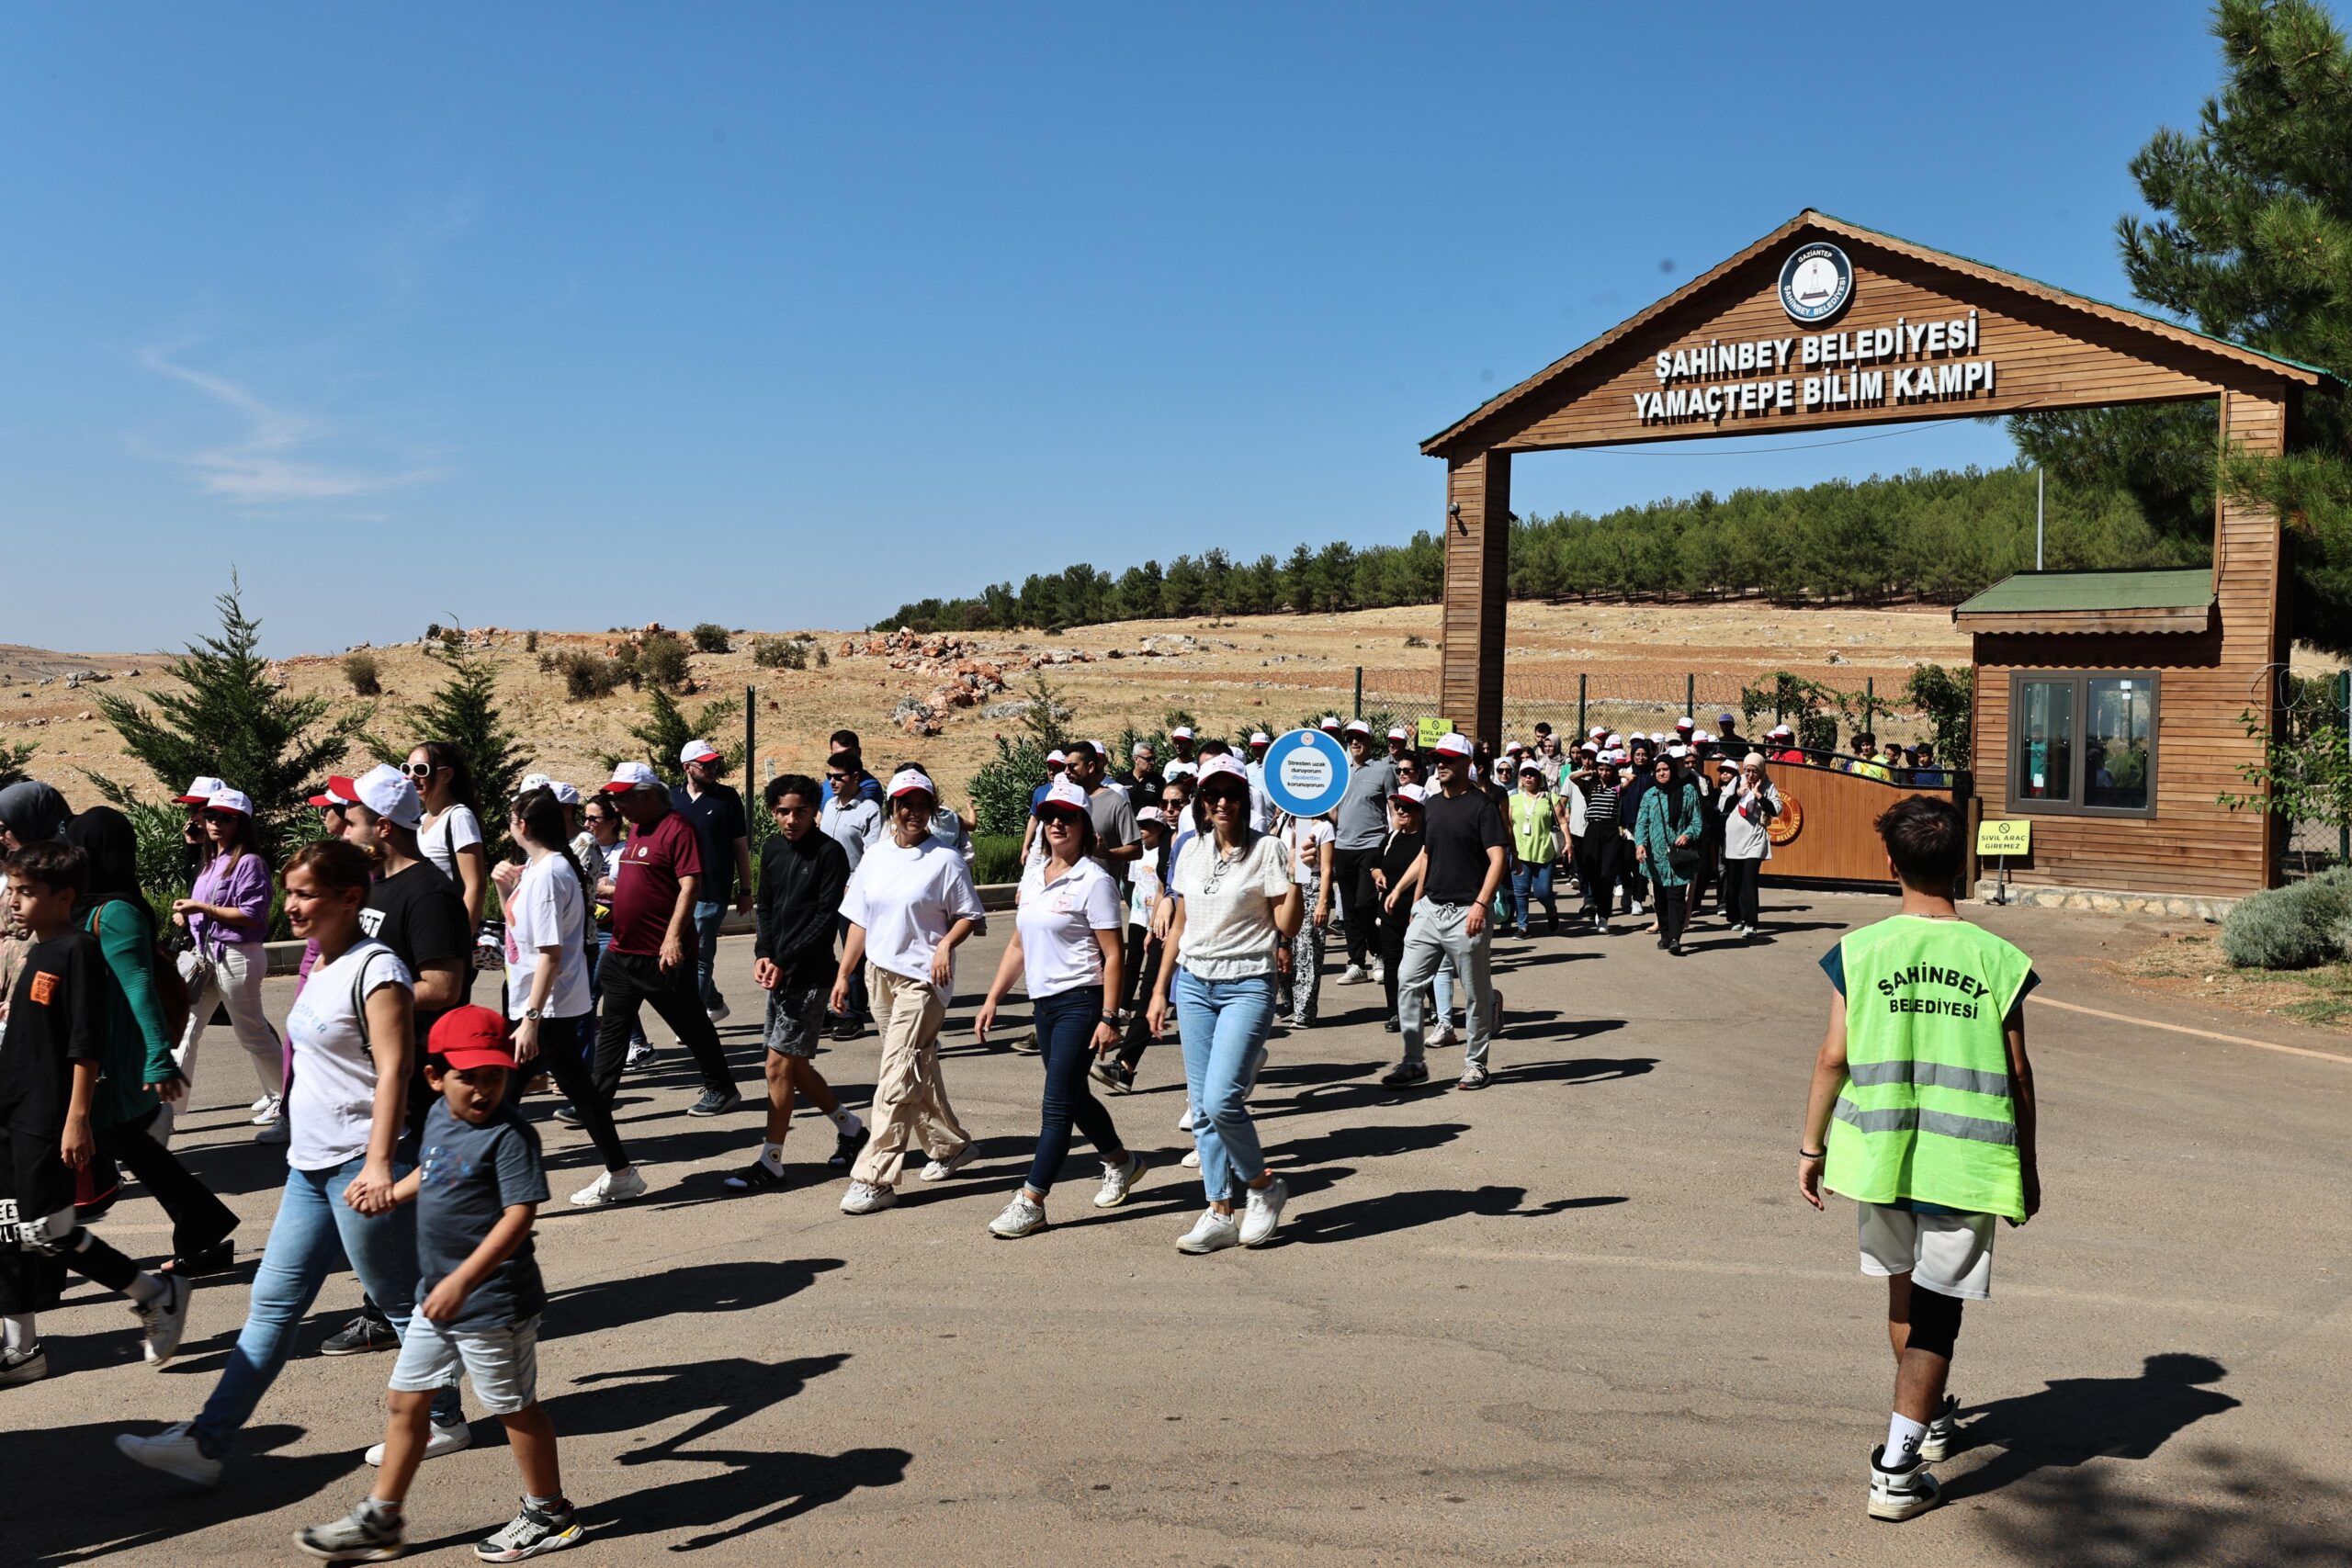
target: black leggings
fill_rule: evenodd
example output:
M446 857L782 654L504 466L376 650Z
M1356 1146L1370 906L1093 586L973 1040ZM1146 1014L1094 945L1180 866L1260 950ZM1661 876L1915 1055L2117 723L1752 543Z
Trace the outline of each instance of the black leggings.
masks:
M1734 925L1756 927L1759 920L1758 902L1760 859L1726 858L1723 866L1723 906L1727 919Z
M563 1019L544 1019L540 1025L540 1058L572 1107L609 1172L628 1168L632 1163L618 1136L611 1113L612 1095L598 1080L594 1061L602 1039L595 1014Z
M1655 894L1659 924L1658 942L1661 947L1674 947L1681 942L1687 916L1687 900L1690 890L1689 886L1670 885L1653 878L1652 886Z
M238 1227L239 1218L164 1146L154 1140L149 1131L160 1112L154 1109L133 1120L96 1129L95 1136L99 1150L138 1179L173 1221L172 1251L186 1258L228 1238Z
M1131 1073L1136 1068L1151 1041L1148 1021L1148 1007L1164 953L1164 945L1155 941L1144 942L1140 963L1136 964L1133 1009L1116 1060ZM1132 955L1136 946L1134 932L1142 928L1130 928L1129 951ZM1172 998L1170 1016L1173 1018Z
M1587 912L1605 921L1612 912L1620 871L1620 852L1623 841L1611 824L1606 831L1591 831L1578 844L1576 857L1579 880L1583 887Z

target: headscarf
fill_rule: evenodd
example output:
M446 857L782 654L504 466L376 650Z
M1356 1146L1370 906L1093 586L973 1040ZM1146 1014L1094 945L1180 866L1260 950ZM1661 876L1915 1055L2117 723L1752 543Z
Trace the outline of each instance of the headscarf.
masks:
M62 829L64 841L83 851L88 862L83 906L89 908L115 897L136 903L142 899L137 874L136 834L127 817L111 807L98 806L74 817Z
M73 814L63 797L51 784L26 779L0 789L0 823L5 823L22 843L29 844L57 838Z

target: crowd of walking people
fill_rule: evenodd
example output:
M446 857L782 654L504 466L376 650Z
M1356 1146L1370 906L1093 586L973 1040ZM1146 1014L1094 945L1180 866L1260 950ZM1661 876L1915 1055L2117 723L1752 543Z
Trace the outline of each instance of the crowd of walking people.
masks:
M516 1561L580 1539L535 1385L540 1289L530 1229L548 1190L541 1129L577 1128L603 1168L569 1203L604 1209L651 1190L612 1113L623 1075L660 1059L642 1025L649 1008L684 1050L702 1085L687 1116L724 1118L745 1102L718 1027L733 1011L713 972L726 912L752 915L763 1064L755 1153L723 1188L746 1196L791 1185L784 1151L801 1100L826 1118L845 1214L888 1210L903 1179L946 1182L976 1156L939 1059L961 948L989 919L971 870L971 828L916 761L869 771L857 735L836 731L821 779L790 773L765 781L761 843L716 748L689 741L674 788L644 761L624 761L594 791L532 773L503 808L512 855L495 863L464 756L440 741L319 791L319 832L273 868L250 799L223 778L198 778L187 792L190 886L162 924L139 885L130 823L107 806L76 813L46 784L0 789L11 938L0 1054L0 1195L27 1246L0 1249L0 1386L49 1374L37 1322L70 1269L128 1298L153 1363L175 1354L197 1281L232 1266L238 1219L170 1150L216 1007L254 1073L254 1140L285 1148L286 1176L234 1348L199 1413L161 1432L119 1438L130 1459L202 1486L216 1484L322 1289L347 1265L364 1297L324 1354L398 1350L376 1485L347 1517L301 1532L302 1550L329 1562L391 1556L417 1465L470 1442L458 1374L505 1427L527 1490L517 1516L477 1547L484 1561ZM1383 1027L1401 1039L1385 1087L1426 1084L1431 1051L1462 1046L1456 1089L1487 1088L1505 1021L1498 938L1606 940L1640 920L1678 957L1695 921L1713 918L1736 941L1764 932L1758 883L1781 802L1770 753L1740 739L1728 714L1709 737L1686 716L1669 733L1489 744L1448 732L1423 751L1405 730L1326 717L1351 760L1343 795L1325 817L1291 817L1268 785L1263 731L1238 746L1176 728L1168 760L1139 745L1116 776L1100 742L1056 750L1033 793L1009 934L971 1027L1041 1059L1038 1133L1023 1183L986 1229L1010 1240L1041 1232L1077 1134L1101 1165L1092 1208L1125 1204L1148 1168L1110 1108L1136 1086L1154 1040L1175 1038L1203 1210L1173 1243L1188 1255L1264 1246L1290 1201L1250 1107L1273 1035L1317 1027L1325 983L1381 986ZM171 1216L171 1256L144 1271L92 1232L128 1174ZM285 921L305 944L299 993L280 1032L262 1005L273 901L282 893ZM872 1029L879 1039L864 1115L836 1095L817 1057ZM1027 997L1026 1026L1006 1026L1013 989Z

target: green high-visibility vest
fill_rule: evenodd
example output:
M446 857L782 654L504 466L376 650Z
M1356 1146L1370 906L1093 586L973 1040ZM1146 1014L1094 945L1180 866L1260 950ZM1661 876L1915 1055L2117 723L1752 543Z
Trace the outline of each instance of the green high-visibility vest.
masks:
M2011 942L1966 921L1899 915L1848 935L1839 945L1846 984L1848 1082L1836 1101L1827 1144L1825 1185L1858 1201L1883 1203L1909 1199L1958 1210L2024 1220L2023 1191L2005 1026L2030 972L2030 959Z

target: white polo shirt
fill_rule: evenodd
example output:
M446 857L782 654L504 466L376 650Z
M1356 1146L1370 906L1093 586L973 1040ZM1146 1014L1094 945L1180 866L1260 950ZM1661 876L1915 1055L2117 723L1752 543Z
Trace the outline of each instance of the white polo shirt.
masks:
M1095 932L1122 930L1123 917L1118 886L1098 863L1088 857L1075 868L1047 882L1046 863L1035 863L1026 869L1017 893L1016 924L1023 946L1025 990L1033 1000L1102 983L1103 976L1102 954Z
M899 977L929 983L932 954L957 919L981 920L985 915L966 861L935 837L927 837L911 849L902 848L890 834L868 847L850 879L840 913L865 929L866 959L876 966Z

